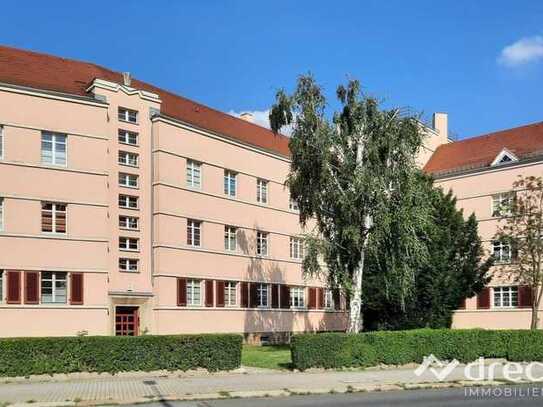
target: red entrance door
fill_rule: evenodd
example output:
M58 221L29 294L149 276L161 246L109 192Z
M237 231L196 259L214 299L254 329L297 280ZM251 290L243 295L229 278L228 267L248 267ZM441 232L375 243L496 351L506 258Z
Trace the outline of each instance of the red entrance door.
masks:
M120 336L137 336L139 329L139 322L138 307L126 307L116 307L115 326L115 335Z

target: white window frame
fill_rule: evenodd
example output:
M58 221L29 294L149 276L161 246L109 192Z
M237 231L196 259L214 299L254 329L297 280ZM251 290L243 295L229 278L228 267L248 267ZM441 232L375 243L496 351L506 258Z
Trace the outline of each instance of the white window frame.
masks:
M232 226L225 226L224 237L224 242L225 250L230 251L236 251L237 249L237 228Z
M134 124L138 124L139 112L136 110L118 106L118 120L124 122L126 122ZM133 120L130 119L133 117Z
M41 160L42 164L63 167L67 167L68 161L68 139L66 134L57 133L46 131L42 131L41 136ZM51 154L50 159L45 153L44 144L51 145ZM58 151L59 145L64 145L64 152ZM45 140L46 137L50 137L50 140Z
M297 286L298 287L290 287L290 308L297 309L305 308L306 306L306 292L305 287L301 287Z
M123 215L119 215L119 228L121 229L128 230L132 230L136 231L139 230L139 218L134 216Z
M134 273L139 272L139 259L129 258L119 258L119 271L122 272L129 272Z
M138 146L139 144L139 133L123 129L118 129L118 143L133 146ZM132 143L130 140L131 136L135 138L135 143Z
M5 199L1 197L0 198L0 232L4 231L4 205Z
M236 197L237 193L237 173L233 171L229 170L225 170L224 173L224 194L229 197Z
M135 174L123 173L125 172L119 172L118 174L118 178L119 186L128 188L137 189L138 189L139 185L139 176Z
M51 231L42 231L42 233L48 234L52 234L67 235L68 231L68 205L64 203L57 202L41 201L41 213L42 219L44 210L43 207L44 204L50 204L51 208L50 213L51 211ZM65 232L57 231L57 212L63 212L57 209L58 205L64 206Z
M506 216L510 215L511 211L510 207L513 202L514 196L514 192L505 192L492 195L491 206L491 217L497 217Z
M492 242L492 254L494 257L496 263L498 264L511 263L513 260L513 254L511 245L505 242L497 240ZM496 257L496 252L498 254Z
M4 283L4 279L5 271L0 269L0 304L4 302L4 288L5 284Z
M192 306L197 307L202 306L202 280L194 279L186 279L186 294L187 306ZM195 296L196 292L198 295L198 301L195 301Z
M123 194L119 194L119 200L118 198L119 207L125 209L130 209L135 210L139 209L139 198L136 196ZM135 199L136 206L130 206L130 202Z
M0 126L0 159L1 161L4 157L4 131L3 133L4 128L1 124Z
M333 294L332 290L325 288L324 295L324 308L328 310L334 309L335 307L334 301Z
M304 255L304 246L303 239L296 237L291 236L290 239L290 257L293 259L299 260L303 259Z
M119 236L119 250L123 251L138 252L139 252L140 249L139 238L123 236ZM135 248L130 246L135 242Z
M266 283L257 283L257 289L256 287L257 293L257 307L260 308L269 308L270 306L270 285Z
M118 153L118 163L121 165L137 168L138 168L139 164L139 155L136 153L120 150Z
M260 178L258 178L257 181L257 202L263 204L267 204L269 200L268 191L268 181Z
M492 308L519 308L519 293L518 286L502 286L500 287L492 287Z
M225 281L224 284L224 305L227 307L233 307L237 306L237 282L233 281Z
M186 164L186 185L191 188L198 189L202 189L202 163L191 159L187 159Z
M256 253L258 256L262 256L264 257L269 255L269 233L261 231L257 231L256 238Z
M69 296L68 287L68 272L57 272L54 271L50 272L40 272L40 295L41 303L48 304L66 304L68 301L68 294ZM51 301L44 301L44 292L43 294L44 286L44 281L51 281L51 291L52 289L51 297ZM56 301L58 294L59 289L57 287L57 283L61 283L64 282L65 292L65 301ZM51 279L45 279L45 275L51 272ZM65 278L59 278L62 274Z
M194 247L201 247L202 243L202 222L197 220L191 219L187 219L187 245Z

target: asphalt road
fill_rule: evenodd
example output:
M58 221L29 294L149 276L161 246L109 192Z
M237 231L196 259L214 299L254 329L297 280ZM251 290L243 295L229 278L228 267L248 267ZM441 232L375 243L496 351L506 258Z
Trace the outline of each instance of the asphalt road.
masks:
M252 399L235 399L199 401L148 403L145 407L284 407L346 407L373 406L377 407L392 406L396 407L413 406L433 407L448 406L537 406L543 405L543 382L540 386L505 386L489 388L463 388L428 390L417 390L362 393L315 395Z

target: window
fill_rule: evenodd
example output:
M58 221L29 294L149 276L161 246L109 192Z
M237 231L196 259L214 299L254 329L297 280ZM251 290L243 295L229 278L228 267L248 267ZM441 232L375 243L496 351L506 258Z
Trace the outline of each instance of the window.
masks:
M57 233L66 233L66 204L45 202L42 202L42 232Z
M187 305L192 306L201 306L201 280L187 280L186 287L187 301Z
M293 211L299 211L298 203L293 199L291 197L289 200L289 209Z
M200 221L192 220L188 219L190 220L187 220L187 244L193 246L198 246L198 248L201 244L201 223Z
M119 195L119 207L121 208L134 209L138 209L138 197L125 195Z
M3 231L4 229L4 199L2 198L0 198L0 231Z
M123 229L138 230L139 217L136 217L120 215L119 218L119 227Z
M133 123L137 123L137 119L138 113L137 111L125 108L119 107L118 110L118 120Z
M305 289L302 287L291 287L290 290L290 307L293 308L301 308L305 307Z
M133 132L121 129L119 129L118 132L118 139L119 143L136 146L138 145L138 133Z
M118 177L119 183L119 185L124 187L137 188L138 186L138 176L133 174L121 173L120 172Z
M123 258L119 258L119 270L122 272L138 272L139 260L137 259Z
M261 179L257 179L257 202L262 203L267 203L268 201L268 181L266 181Z
M509 244L501 241L493 241L493 255L496 263L505 263L510 262L513 258L511 247Z
M66 166L66 135L54 133L46 132L42 132L41 145L41 155L42 163L62 166Z
M518 287L512 286L507 287L493 287L493 306L498 308L505 307L518 307Z
M514 195L512 192L502 193L496 194L492 196L492 217L496 217L509 215L512 203L513 203Z
M201 188L201 163L191 160L187 160L186 169L186 182L189 187L197 188Z
M67 272L41 272L41 299L42 303L66 303L67 299Z
M225 250L234 251L236 250L237 238L236 239L237 233L237 229L234 227L229 226L225 226L224 241L225 246Z
M119 249L129 251L138 251L139 249L139 239L137 238L119 237Z
M267 256L268 254L268 233L258 231L257 234L257 255L263 256Z
M325 289L324 294L324 308L327 309L333 309L334 307L333 295L332 290L328 289Z
M303 242L302 238L290 237L290 257L294 259L302 259L303 257Z
M3 132L3 126L0 126L0 159L4 158L3 157L4 143Z
M3 291L3 285L4 287L3 280L3 274L4 276L3 270L0 270L0 303L2 303L4 298Z
M237 282L227 281L224 285L224 300L225 306L235 306L237 305L236 294Z
M227 196L234 197L236 196L237 178L236 180L237 174L232 171L226 170L224 172L224 192Z
M257 306L260 307L268 307L269 305L269 286L270 285L261 283L256 285L257 293L256 291L257 297Z
M134 167L138 167L138 154L123 151L119 151L118 156L118 160L119 164Z

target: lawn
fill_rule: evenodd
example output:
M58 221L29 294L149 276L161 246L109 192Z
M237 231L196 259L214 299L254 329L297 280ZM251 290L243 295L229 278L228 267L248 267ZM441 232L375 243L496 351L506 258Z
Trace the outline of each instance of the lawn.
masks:
M260 346L244 345L242 353L242 365L252 367L275 369L291 369L291 358L290 347L287 345Z

